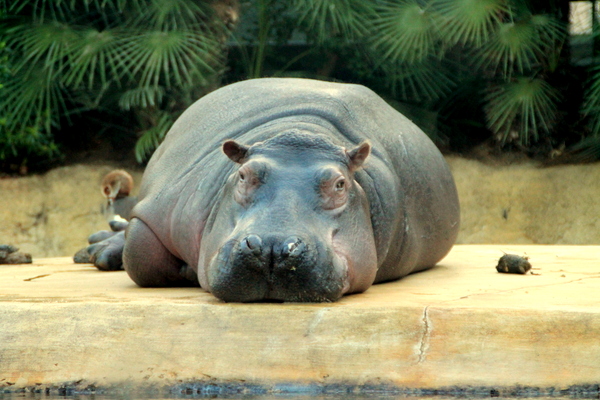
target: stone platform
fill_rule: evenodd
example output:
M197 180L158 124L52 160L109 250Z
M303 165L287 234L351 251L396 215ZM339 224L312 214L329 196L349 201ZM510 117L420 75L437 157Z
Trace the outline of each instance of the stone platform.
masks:
M434 269L370 288L366 293L348 296L334 304L226 304L197 288L146 289L135 286L125 272L101 272L89 265L76 265L68 258L39 259L28 265L0 265L0 391L73 385L81 387L108 388L123 385L134 388L167 388L185 384L246 385L279 389L329 385L421 389L481 387L496 389L523 387L563 389L580 385L597 390L600 379L600 246L561 246L459 245ZM503 252L527 255L537 275L499 274L494 267Z

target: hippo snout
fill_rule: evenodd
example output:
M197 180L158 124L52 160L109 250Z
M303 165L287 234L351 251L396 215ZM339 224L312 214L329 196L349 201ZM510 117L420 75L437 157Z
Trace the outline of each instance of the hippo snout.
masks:
M299 235L249 234L238 240L229 240L219 251L210 266L208 276L209 290L217 297L225 301L244 302L263 300L272 300L313 302L334 301L342 296L347 274L344 263L336 258L335 254L326 244L312 238L303 237Z
M243 261L249 262L256 261L264 261L258 263L267 273L274 272L272 270L280 267L285 264L287 258L297 259L305 255L306 250L306 246L303 240L295 235L282 240L272 237L264 243L259 235L251 234L242 239L239 243L239 250ZM257 260L252 260L253 256Z

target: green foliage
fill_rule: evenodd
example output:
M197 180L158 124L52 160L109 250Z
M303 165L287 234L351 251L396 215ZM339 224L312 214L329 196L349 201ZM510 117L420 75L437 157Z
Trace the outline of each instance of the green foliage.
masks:
M590 78L588 79L583 106L581 110L582 116L586 122L587 134L581 135L581 140L568 148L564 156L566 162L588 162L600 160L600 66L596 66L590 69Z
M463 133L454 130L453 113L464 111L449 104L455 92L467 84L472 92L463 94L466 99L478 98L479 109L469 108L484 115L483 124L501 145L513 143L526 148L542 138L550 138L560 117L558 109L561 98L549 80L556 71L567 36L566 27L557 14L540 13L526 0L295 0L291 3L273 0L251 0L240 24L256 34L243 41L253 52L246 77L289 74L361 82L394 99L399 106L409 105L417 122L428 128L430 136L440 138L441 131L450 137ZM305 37L306 46L280 66L281 70L268 63L277 59L274 44L285 43L294 37ZM472 122L461 126L479 126L480 120L474 117ZM342 73L330 67L332 63L342 64ZM302 58L312 58L312 64L303 64ZM438 119L433 124L427 120L433 116ZM243 19L245 15L253 16L250 22ZM473 85L474 80L485 83ZM301 69L292 73L291 68Z
M16 132L7 130L5 125L0 125L0 165L1 169L11 172L18 172L23 173L27 172L29 167L37 168L46 166L46 163L60 159L61 157L59 150L51 135L35 126L31 127L26 127Z
M499 24L497 29L488 41L480 47L480 68L500 69L503 76L510 76L514 73L526 73L534 69L541 69L544 64L548 65L548 50L555 52L554 44L563 40L565 36L564 29L556 19L543 15L533 15L527 13L520 17L514 17L509 21Z
M4 42L0 42L0 89L4 88L3 87L3 82L4 82L8 79L9 75L8 60L8 56L6 53L5 47L6 47Z
M26 137L32 128L52 143L52 132L74 113L93 109L134 115L139 141L135 152L140 160L152 152L180 111L215 85L225 69L224 58L230 56L227 80L288 75L357 82L373 88L417 122L435 139L452 143L493 138L498 144L529 148L537 143L558 143L557 126L565 126L564 104L579 101L558 95L574 83L563 78L578 75L569 72L569 41L562 3L519 0L248 0L241 2L241 17L233 38L209 6L225 0L60 0L0 0L11 16L0 25L0 41L7 41L11 74L5 82L5 96L0 96L0 116L5 116L5 128L14 136ZM600 69L595 69L588 85L583 111L593 133L600 136Z
M435 25L434 16L430 10L421 6L418 0L402 2L385 2L378 6L378 17L373 22L375 34L373 38L373 45L375 49L380 50L384 60L389 60L393 63L402 62L413 63L422 61L436 51L438 38L434 29Z
M585 97L585 101L582 109L582 113L588 120L588 126L592 137L600 138L600 62L597 62L590 67L590 75L587 82ZM589 37L593 47L597 47L600 42L600 29L598 29L598 23L594 26L597 30ZM592 54L597 57L598 57L598 54ZM593 139L587 142L593 142ZM598 158L600 158L600 151L599 154ZM600 145L596 145L597 148Z
M173 124L174 120L173 116L165 111L156 110L153 112L148 112L145 119L147 120L151 118L154 119L151 127L147 129L146 133L138 139L135 148L136 160L141 163L151 155L155 149L159 146L167 132Z
M27 137L29 141L42 138L52 139L51 133L74 113L95 110L113 112L132 110L139 118L138 134L162 137L168 128L165 123L152 124L162 118L148 117L150 109L174 115L187 107L221 72L223 63L223 40L226 30L216 17L208 2L189 0L109 0L57 1L3 0L1 8L7 12L0 27L0 39L6 42L11 51L10 61L11 73L5 83L5 95L0 98L0 113L5 119L3 129L9 137ZM146 144L157 141L145 137Z
M589 117L591 131L593 136L600 136L600 65L592 70L592 76L590 80L590 84L587 90L586 99L582 112Z
M496 33L500 24L503 20L503 16L511 14L510 3L506 1L488 0L438 0L430 2L436 16L436 25L439 29L440 36L450 45L459 43L464 45L471 44L478 47L481 46L489 40L491 35Z
M296 23L315 40L319 43L323 43L333 37L341 37L347 40L354 40L368 34L369 30L369 23L376 15L373 1L355 0L293 0L292 13L298 16Z
M537 13L526 0L387 0L378 2L369 22L369 35L363 39L368 43L359 59L351 61L372 65L356 69L365 72L357 76L380 91L386 91L399 101L423 107L423 115L434 113L439 116L437 127L451 137L462 134L448 127L456 124L450 122L459 107L448 105L455 92L467 84L472 92L464 97L481 99L481 113L485 112L487 128L500 144L515 143L525 148L541 138L550 136L559 117L558 106L561 100L557 90L548 81L557 68L563 46L567 36L565 24L555 15ZM476 127L478 119L474 116L471 125ZM480 84L473 85L474 80L484 82L483 88Z
M58 157L58 149L51 136L46 133L35 126L26 126L22 130L14 131L6 129L7 121L6 115L0 112L0 169L12 171L26 172L27 168L27 164L35 164L35 161L31 162L28 160L51 160ZM0 42L0 98L10 97L11 93L4 87L4 83L10 79L9 56L9 52L4 42Z
M527 146L531 143L531 139L538 140L540 132L550 132L553 120L556 116L557 108L556 103L559 97L558 91L543 80L521 77L494 87L486 97L487 102L486 113L488 124L497 135L498 141L505 142L518 139L521 144Z

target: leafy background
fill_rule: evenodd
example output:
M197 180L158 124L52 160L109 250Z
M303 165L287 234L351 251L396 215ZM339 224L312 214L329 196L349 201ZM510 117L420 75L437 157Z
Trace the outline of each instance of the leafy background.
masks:
M597 20L595 14L590 31L576 36L569 33L570 2L558 0L117 0L0 0L0 118L0 167L3 171L24 173L47 168L65 160L73 150L106 146L111 154L127 154L133 146L138 162L146 161L180 113L196 99L222 85L243 79L270 76L295 76L365 84L375 90L392 105L412 119L442 148L465 153L482 142L500 151L518 151L542 159L574 162L596 160L600 154L600 64L597 60ZM596 11L596 1L584 2Z

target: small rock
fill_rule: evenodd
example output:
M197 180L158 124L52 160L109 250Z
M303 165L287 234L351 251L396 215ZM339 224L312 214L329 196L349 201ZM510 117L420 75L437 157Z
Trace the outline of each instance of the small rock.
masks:
M0 244L0 252L8 254L18 251L18 248L12 245Z
M32 258L30 254L26 253L19 252L17 248L13 246L7 245L0 245L3 249L6 248L10 248L11 251L7 251L3 250L0 251L0 264L19 264L32 263Z

